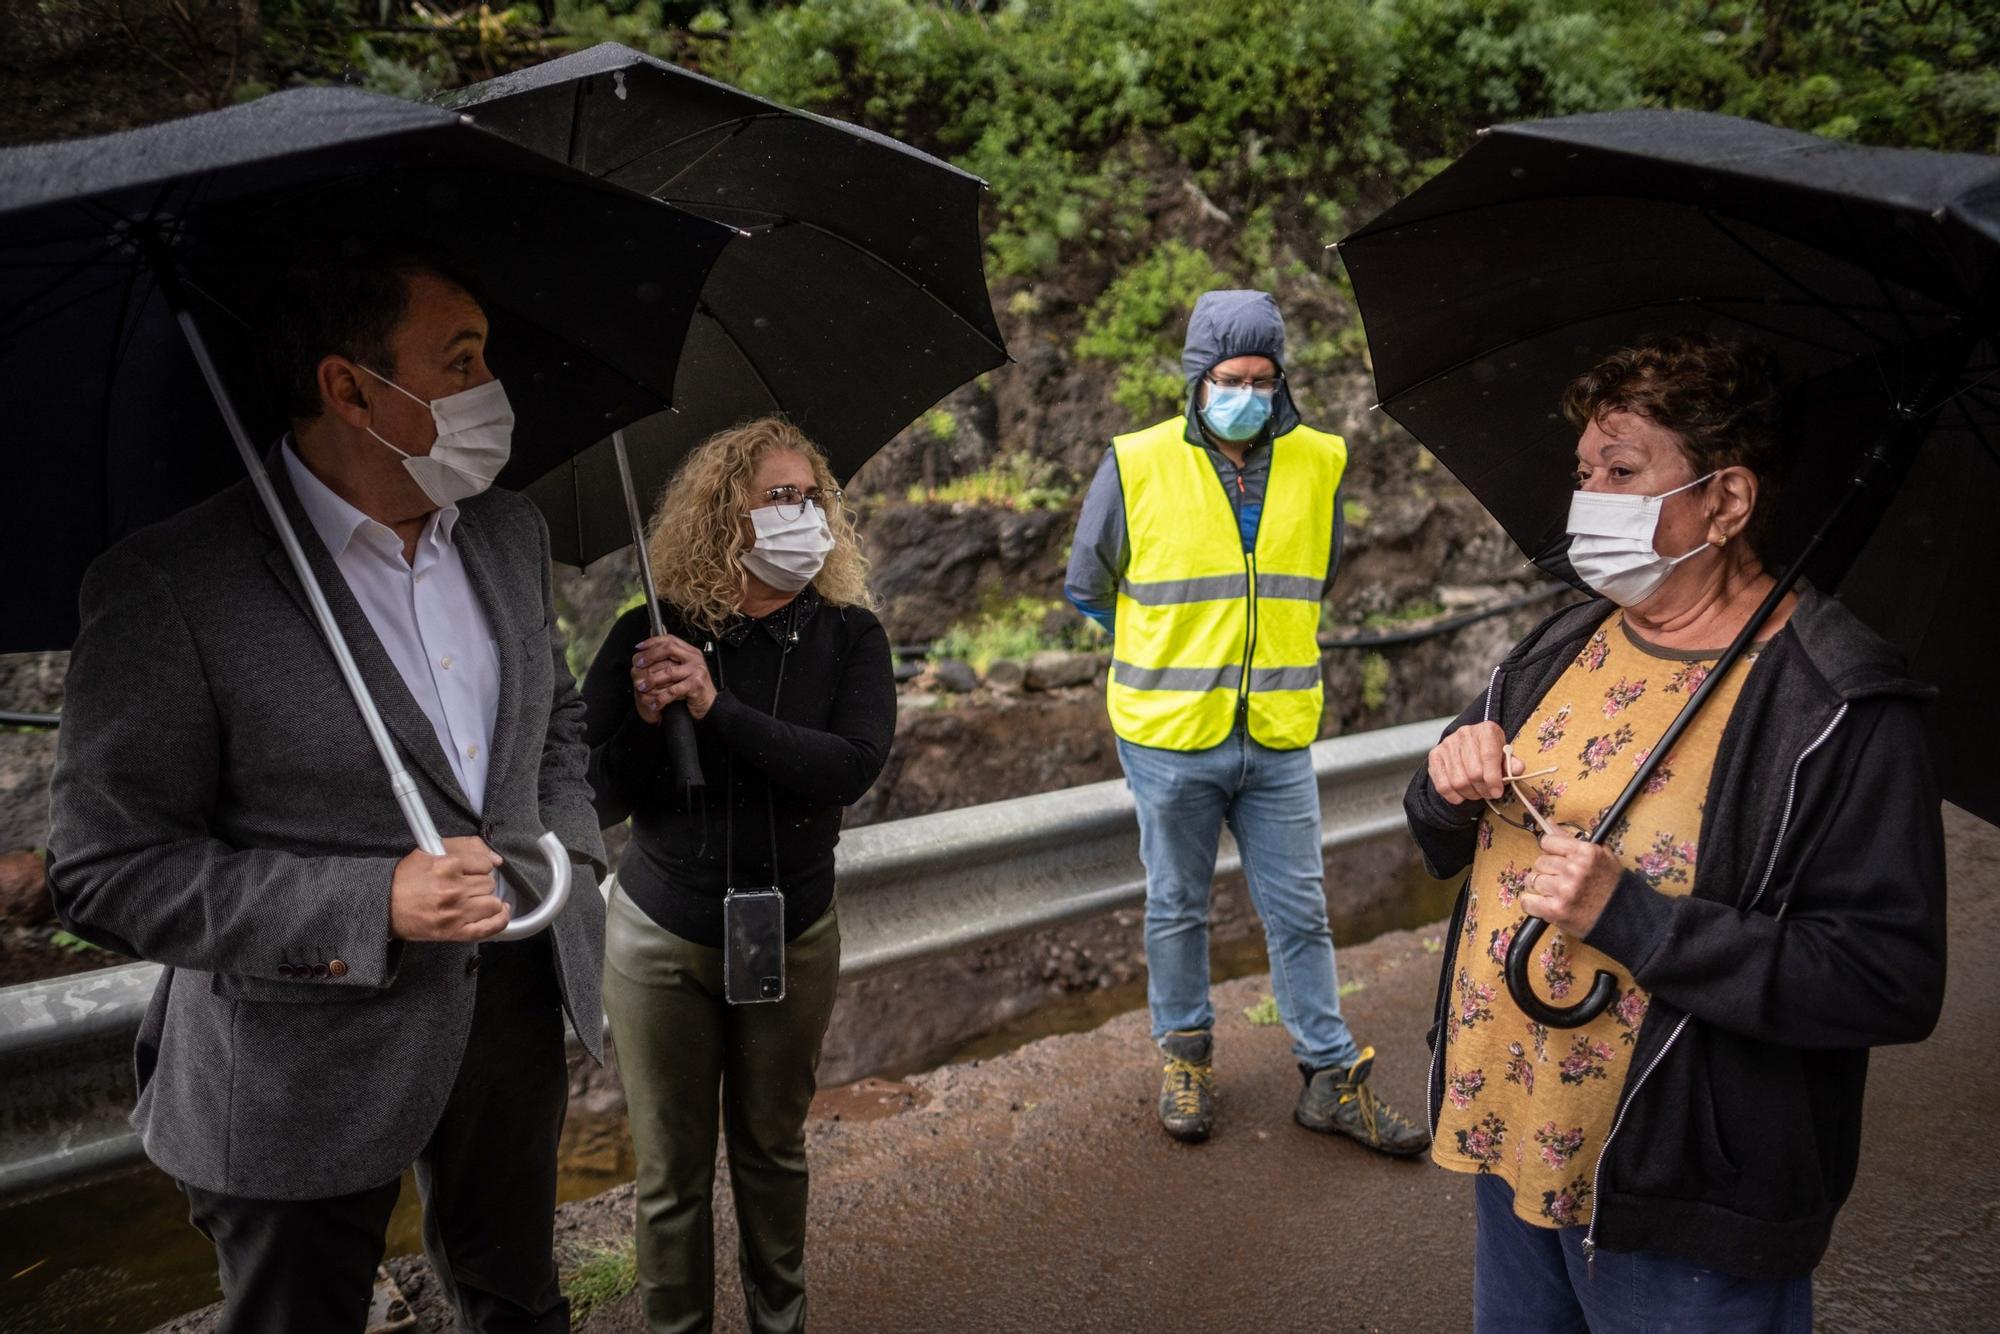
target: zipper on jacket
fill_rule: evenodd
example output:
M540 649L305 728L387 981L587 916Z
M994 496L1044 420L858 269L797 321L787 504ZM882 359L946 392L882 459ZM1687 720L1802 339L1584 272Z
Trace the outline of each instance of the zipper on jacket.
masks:
M1581 1246L1586 1261L1587 1273L1593 1276L1597 1229L1603 1205L1601 1183L1609 1149L1619 1132L1628 1111L1647 1079L1677 1042L1693 1015L1683 1015L1668 1039L1642 1072L1623 1101L1598 1156L1593 1176L1592 1194L1594 1202L1592 1220ZM1827 741L1846 716L1849 706L1844 701L1822 731L1796 758L1791 772L1786 800L1771 853L1756 893L1743 910L1749 912L1760 902L1773 876L1795 806L1797 781L1804 762Z
M1243 725L1246 739L1249 735L1249 701L1254 665L1254 651L1258 630L1257 579L1254 553L1246 551L1244 556L1246 575L1246 631L1242 675L1239 685L1238 716Z

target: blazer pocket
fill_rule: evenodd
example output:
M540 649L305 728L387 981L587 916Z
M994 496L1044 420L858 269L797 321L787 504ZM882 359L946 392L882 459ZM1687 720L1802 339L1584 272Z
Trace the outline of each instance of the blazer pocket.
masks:
M322 1004L356 1003L385 995L387 990L326 979L276 980L234 974L218 973L212 975L212 991L216 996L226 999L259 1003Z

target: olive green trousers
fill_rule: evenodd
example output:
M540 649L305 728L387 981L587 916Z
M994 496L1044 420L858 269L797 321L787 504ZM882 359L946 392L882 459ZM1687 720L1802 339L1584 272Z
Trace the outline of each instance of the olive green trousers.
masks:
M694 944L661 928L620 893L608 911L604 997L627 1101L637 1163L637 1271L651 1334L706 1334L713 1326L715 1285L712 1200L719 1115L739 1230L739 1267L752 1334L779 1334L805 1328L804 1255L809 1191L804 1128L816 1084L816 1068L838 985L840 940L834 907L786 947L787 995L779 1002L733 1006L723 999L723 950Z

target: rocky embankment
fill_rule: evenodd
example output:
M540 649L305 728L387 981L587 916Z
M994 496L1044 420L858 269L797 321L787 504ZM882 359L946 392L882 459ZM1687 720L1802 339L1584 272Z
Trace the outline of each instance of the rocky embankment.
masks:
M850 812L850 826L900 818L1118 777L1119 770L1102 699L1108 652L1043 647L981 665L944 657L905 666L895 747L876 787ZM898 644L939 637L951 628L949 609L1003 597L1042 596L1051 602L1050 621L1075 621L1075 613L1054 604L1071 517L1042 510L1023 514L988 506L895 503L874 508L867 520L884 620ZM1469 607L1498 604L1526 588L1490 522L1447 497L1415 496L1375 502L1353 530L1329 617L1329 632L1364 636L1410 630ZM1531 607L1432 638L1375 649L1337 648L1324 655L1328 705L1324 734L1337 735L1455 712L1482 687L1492 664L1541 611ZM0 985L116 961L61 937L43 884L40 851L47 844L47 787L58 736L46 730L0 730ZM594 643L627 593L629 577L615 556L586 575L564 573L561 599L582 643ZM0 708L59 712L63 655L0 656ZM1456 571L1460 581L1440 583L1426 569Z

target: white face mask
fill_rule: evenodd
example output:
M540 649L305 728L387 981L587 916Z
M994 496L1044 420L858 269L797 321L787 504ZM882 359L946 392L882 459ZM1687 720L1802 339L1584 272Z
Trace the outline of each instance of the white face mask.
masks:
M755 533L754 545L739 558L745 569L768 586L784 594L802 590L820 572L835 544L825 514L817 504L807 501L797 518L787 520L779 516L779 506L767 506L749 511Z
M499 379L427 403L378 372L364 366L360 368L416 402L427 404L438 432L427 456L411 455L368 427L368 434L403 458L405 468L428 499L442 509L486 491L509 461L515 415Z
M1713 473L1659 495L1646 496L1580 491L1573 494L1567 529L1572 538L1567 557L1572 569L1593 590L1621 606L1633 606L1648 598L1677 565L1713 545L1706 543L1672 559L1657 552L1654 542L1663 500L1707 481Z

